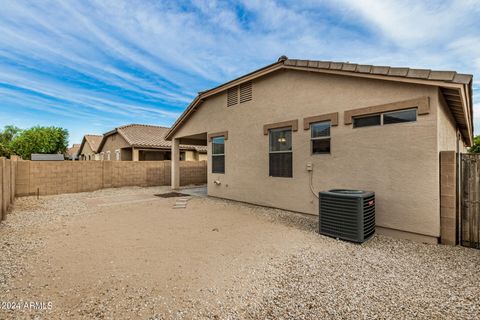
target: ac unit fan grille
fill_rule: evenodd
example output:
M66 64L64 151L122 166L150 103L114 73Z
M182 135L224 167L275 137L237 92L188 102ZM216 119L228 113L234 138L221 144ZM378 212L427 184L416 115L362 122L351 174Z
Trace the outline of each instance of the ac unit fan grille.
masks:
M373 193L369 192L345 192L349 190L333 190L320 193L320 233L342 239L357 242L363 242L372 236L375 232L375 197Z

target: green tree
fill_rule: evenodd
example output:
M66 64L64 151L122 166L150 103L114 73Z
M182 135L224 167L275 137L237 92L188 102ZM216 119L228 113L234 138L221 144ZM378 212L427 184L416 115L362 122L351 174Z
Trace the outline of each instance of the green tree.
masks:
M20 156L24 159L30 159L31 153L54 154L61 154L65 153L68 145L68 130L57 127L45 127L38 126L25 130L21 131L12 141L10 145L13 153Z
M11 144L13 140L21 131L22 130L17 127L12 125L6 125L3 130L0 130L0 156L8 157L12 154L11 145Z
M475 136L474 141L474 142L473 146L469 148L469 152L474 153L480 153L480 134L479 136Z

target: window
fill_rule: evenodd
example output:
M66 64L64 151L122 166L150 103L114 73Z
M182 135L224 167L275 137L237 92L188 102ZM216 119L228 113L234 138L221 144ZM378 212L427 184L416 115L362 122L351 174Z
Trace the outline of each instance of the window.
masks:
M390 112L386 112L381 114L357 117L353 118L353 126L354 128L370 126L383 125L408 122L413 122L417 120L417 109L409 109L403 110Z
M110 161L110 151L107 151L107 160Z
M119 161L120 159L120 150L119 149L115 150L115 152L116 160Z
M292 137L292 128L281 128L279 129L269 129L269 175L273 177L293 177Z
M101 152L101 160L104 160L104 152Z
M330 135L330 130L331 124L328 120L328 122L323 122L313 123L310 125L311 137L311 154L330 154L330 144L331 140Z
M407 122L411 122L416 121L416 109L408 109L410 110L405 110L393 112L385 113L383 115L383 124L390 124Z
M381 116L382 115L379 114L375 115L361 117L357 117L353 119L353 126L354 128L372 126L381 125Z
M219 136L217 137L213 137L212 140L212 173L225 173L225 137L223 136Z

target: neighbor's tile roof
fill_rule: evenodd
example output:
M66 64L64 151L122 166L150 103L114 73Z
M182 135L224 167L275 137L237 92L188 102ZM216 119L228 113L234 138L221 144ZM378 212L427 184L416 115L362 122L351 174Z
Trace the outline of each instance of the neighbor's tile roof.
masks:
M166 148L171 149L171 141L164 140L166 135L171 128L166 127L149 125L139 124L130 124L123 126L119 127L115 130L121 135L122 135L129 144L134 147L147 148ZM206 152L206 146L182 145L181 144L180 148L186 150L195 150L199 152Z
M101 135L85 135L85 138L86 140L89 144L93 152L94 151L96 153L98 152L98 148L102 140L103 136Z
M68 155L72 156L76 156L78 154L81 144L73 144L72 147L68 148L67 151Z

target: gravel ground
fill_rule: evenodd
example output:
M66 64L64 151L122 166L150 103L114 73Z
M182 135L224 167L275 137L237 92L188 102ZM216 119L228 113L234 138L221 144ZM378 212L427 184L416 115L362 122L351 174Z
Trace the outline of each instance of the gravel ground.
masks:
M321 236L316 233L317 220L313 217L212 198L195 198L189 201L188 208L184 213L207 214L198 218L194 226L214 217L226 219L224 224L209 231L208 236L225 233L229 225L237 225L239 220L259 224L265 232L264 238L252 240L252 244L246 243L247 249L234 247L208 257L218 269L191 270L187 273L172 271L168 289L161 288L154 280L160 275L154 275L146 281L139 268L131 272L127 270L111 274L109 269L87 284L82 284L82 279L72 285L54 286L55 278L63 274L44 254L52 240L61 242L65 237L52 238L56 233L101 217L111 212L90 207L88 202L98 198L123 197L134 194L143 195L166 192L166 187L109 189L96 192L43 197L39 201L32 197L17 199L14 210L5 223L0 224L0 301L45 300L45 291L55 300L55 304L66 306L43 312L0 310L0 318L36 317L40 319L63 319L67 318L144 319L338 319L480 319L480 250L465 248L423 244L377 236L361 246ZM209 272L222 281L217 283L207 277ZM197 284L188 277L206 278ZM173 200L159 200L170 208ZM42 274L43 283L31 275ZM192 264L203 266L201 260L192 260ZM255 241L265 241L265 245L254 246ZM236 242L247 242L251 235ZM234 229L227 236L237 236ZM92 252L92 265L96 256ZM127 213L129 208L122 204ZM70 235L67 241L74 241Z

